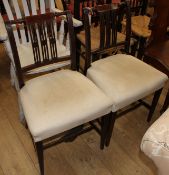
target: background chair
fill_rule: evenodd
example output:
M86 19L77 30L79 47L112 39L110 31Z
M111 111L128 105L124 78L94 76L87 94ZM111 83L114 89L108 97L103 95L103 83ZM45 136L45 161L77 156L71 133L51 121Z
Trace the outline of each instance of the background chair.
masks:
M102 116L101 125L101 131L97 129L93 123L92 125L101 135L101 148L103 148L106 136L111 103L108 97L88 79L80 73L76 72L75 39L73 34L74 34L72 23L72 19L70 13L63 12L58 14L50 13L26 17L25 20L9 21L7 24L7 30L11 47L15 65L17 78L19 83L19 89L18 94L24 113L26 121L36 147L40 168L41 175L44 175L44 170L43 149L60 142L68 140L69 136L75 135L75 133L65 131L76 128L72 130L75 131L78 126L96 119ZM31 40L31 46L34 58L33 63L25 67L21 67L20 56L17 47L13 28L13 24L18 25L25 24L29 32ZM70 41L70 53L71 57L67 57L58 55L57 40L55 33L55 28L56 18L62 15L67 16L67 25ZM69 60L71 61L71 70L61 70L36 77L24 82L24 76L26 72L39 67ZM87 126L77 134L89 131L92 128ZM28 60L32 58L27 55ZM63 136L59 139L57 138ZM57 135L57 137L53 136Z
M131 10L131 29L132 35L136 40L137 38L137 47L135 50L135 55L137 50L138 50L137 56L140 60L142 58L144 51L144 47L147 40L147 38L149 38L151 34L151 29L150 31L148 27L150 20L150 18L148 14L147 15L148 4L148 0L131 0L127 1L129 3ZM122 22L123 26L125 26L126 25L125 18Z
M112 102L112 118L110 121L109 130L107 138L105 144L109 145L110 140L115 120L117 116L117 112L127 106L133 103L138 101L145 105L145 106L149 108L149 112L148 116L147 121L150 121L156 106L161 93L163 87L168 78L166 75L134 57L129 55L123 54L118 54L111 56L105 56L105 53L109 50L117 50L118 46L116 43L117 30L113 24L115 23L115 16L118 15L117 10L118 9L114 10L110 8L106 9L98 9L98 13L100 17L100 35L101 33L100 42L101 46L99 50L97 50L98 58L103 58L96 61L92 59L92 45L91 38L93 33L90 32L89 21L88 15L89 11L86 11L85 16L85 26L86 42L88 45L86 43L86 60L85 60L87 71L87 77L93 81L105 94L111 98ZM153 93L154 93L152 104L150 105L140 100ZM122 8L129 9L126 3ZM110 37L112 40L110 43Z
M169 62L168 58L169 52L169 38L167 34L167 28L169 24L168 20L169 16L169 2L167 1L163 1L159 3L158 1L154 0L152 3L154 7L154 14L150 22L150 28L152 31L147 47L145 49L143 60L147 63L152 65L154 67L163 72L168 76L169 76ZM168 92L163 106L161 110L161 112L163 112L168 108L169 104L169 92ZM163 11L160 10L163 9Z
M5 8L7 14L6 18L10 20L17 19L24 17L38 14L42 14L50 12L57 12L55 11L61 12L62 9L56 9L54 0L49 0L47 4L44 0L39 1L35 0L30 1L22 0L11 0L10 3L6 0L3 0L3 4ZM31 46L30 41L29 34L26 29L22 26L16 25L12 25L15 29L14 34L16 41L18 52L21 58L21 66L23 67L28 66L33 63L33 54L31 50ZM57 28L57 26L61 25L60 30L58 30L57 35L57 39L58 55L61 56L70 56L69 38L65 38L66 29L64 29L64 23L65 19L64 15L57 19L58 23L55 24L55 28ZM15 84L16 88L18 87L14 67L13 59L13 55L11 54L11 50L8 39L7 38L7 34L3 29L4 24L1 20L1 23L0 34L3 34L0 36L4 41L5 47L9 56L11 60L11 70L10 68L11 76L11 80L12 84ZM42 68L33 70L28 72L28 74L33 74L51 70L59 68L59 67L63 65L53 64L49 66L45 66ZM82 24L80 21L74 20L74 26L78 26ZM64 62L61 64L67 65L71 64L70 63L70 62ZM28 55L32 58L28 61L26 57L24 57ZM60 1L56 1L58 6L60 7L61 6Z

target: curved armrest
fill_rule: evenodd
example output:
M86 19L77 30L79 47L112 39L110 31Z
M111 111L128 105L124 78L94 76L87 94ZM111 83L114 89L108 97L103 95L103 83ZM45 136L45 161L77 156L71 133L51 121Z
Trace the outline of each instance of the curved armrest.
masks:
M7 33L3 19L1 13L0 14L0 41L3 41L7 39Z
M73 19L73 26L76 27L82 26L82 22L81 21L74 18ZM53 12L63 12L63 11L56 8L52 9ZM63 18L65 18L66 20L66 18L63 14Z

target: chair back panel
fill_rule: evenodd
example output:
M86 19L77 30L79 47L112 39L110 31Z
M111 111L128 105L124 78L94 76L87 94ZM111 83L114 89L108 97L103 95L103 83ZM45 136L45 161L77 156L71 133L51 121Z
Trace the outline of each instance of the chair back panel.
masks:
M85 68L86 71L89 66L90 68L91 59L91 35L97 35L92 31L95 31L92 27L96 27L96 31L98 32L100 33L99 40L100 38L100 44L99 48L93 51L92 52L94 54L99 55L99 59L100 58L106 53L110 53L114 51L117 51L118 46L121 44L125 45L125 47L126 53L129 49L130 44L131 24L131 19L130 10L129 6L125 3L122 3L117 9L113 9L111 5L106 4L108 5L97 6L97 8L92 9L92 11L93 15L97 15L98 17L98 21L95 26L90 26L89 14L91 10L87 8L84 9L84 18L85 38L86 56L85 65L86 63ZM119 29L119 24L121 24L121 20L123 15L127 16L126 17L126 38L124 42L122 43L118 43L117 45L117 36Z
M63 12L61 13L48 13L39 15L29 16L24 19L12 21L7 22L6 26L12 51L16 68L16 72L19 80L19 84L20 88L24 85L22 76L22 73L25 73L33 69L43 66L55 63L63 62L64 61L71 60L71 67L74 71L76 68L76 62L75 57L76 59L75 43L74 32L72 18L71 14L68 12ZM21 68L20 60L14 36L14 32L12 26L14 24L16 25L25 24L29 31L31 40L33 53L34 57L34 63L25 67ZM60 43L57 40L55 33L54 23L56 23L56 18L63 15L67 15L67 24L68 32L70 43L70 55L66 56L62 56L58 57L57 51L58 47L56 46Z
M131 12L133 16L142 15L144 15L146 13L147 3L148 5L148 0L129 0L130 8L131 8Z

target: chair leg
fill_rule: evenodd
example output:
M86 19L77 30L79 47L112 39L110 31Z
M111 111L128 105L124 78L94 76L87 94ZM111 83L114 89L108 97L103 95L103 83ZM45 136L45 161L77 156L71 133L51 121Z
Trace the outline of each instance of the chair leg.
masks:
M107 134L105 142L105 146L107 146L108 147L110 143L111 138L114 126L114 125L116 118L116 112L112 112L111 115L111 117L109 119L109 123L107 131Z
M36 142L35 144L38 158L40 170L40 175L44 175L44 161L43 148L43 144L41 140L40 142Z
M142 58L144 54L144 49L146 41L146 38L142 37L140 37L139 46L138 52L138 56L136 56L140 59L142 59Z
M162 89L160 89L156 91L153 98L151 106L149 112L147 120L147 122L150 122L156 107L160 96L162 91Z
M161 113L165 112L169 105L169 90L168 92L165 99L164 103L161 110L160 109L160 113Z
M100 145L100 149L104 149L105 142L107 134L107 132L109 125L109 121L111 117L111 113L110 113L106 115L101 118L101 138Z

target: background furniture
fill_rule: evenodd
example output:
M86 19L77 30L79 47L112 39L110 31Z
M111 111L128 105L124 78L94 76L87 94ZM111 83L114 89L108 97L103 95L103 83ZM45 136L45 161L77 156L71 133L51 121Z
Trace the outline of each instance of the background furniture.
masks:
M131 21L131 29L132 35L137 41L137 48L135 48L135 55L137 52L137 57L141 60L144 52L144 47L146 43L147 39L148 38L149 38L151 34L151 30L149 30L148 26L150 21L150 17L147 14L148 4L148 0L128 0L130 1L125 0L130 4L131 12L131 16L132 14ZM122 22L123 26L125 26L126 25L125 18Z
M143 60L154 67L163 72L167 75L169 76L169 38L167 34L167 28L169 24L169 1L165 0L160 1L154 0L151 2L155 9L154 10L154 14L150 22L150 27L152 31L151 37L150 38L149 43L146 48L145 51ZM162 110L163 113L168 107L169 103L169 92L168 91Z
M103 116L101 123L101 130L98 130L94 124L91 125L101 134L101 148L104 148L108 125L111 102L109 98L97 87L88 79L80 73L76 71L75 41L72 18L70 13L63 12L61 13L48 13L26 17L25 20L10 21L6 24L10 45L12 50L17 78L19 85L18 95L30 133L35 144L39 162L41 175L44 175L44 166L43 149L60 142L65 141L73 134L80 134L88 131L92 128L87 127L77 133L65 132L75 127L72 131L80 131L75 128L79 126ZM31 41L31 47L33 54L33 63L25 67L21 67L20 56L17 49L16 40L13 27L14 23L16 25L26 24L24 27L28 29ZM55 25L57 17L62 16L62 15L66 16L67 22L66 24L70 40L70 57L67 57L58 55L57 40ZM71 63L70 66L71 70L61 70L36 77L25 82L25 73L30 70L54 63L58 63L69 59ZM27 59L32 59L27 55L26 55ZM57 137L53 136L57 135Z

